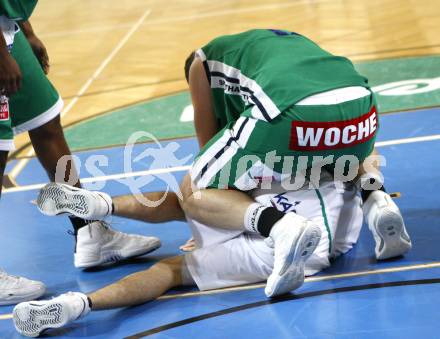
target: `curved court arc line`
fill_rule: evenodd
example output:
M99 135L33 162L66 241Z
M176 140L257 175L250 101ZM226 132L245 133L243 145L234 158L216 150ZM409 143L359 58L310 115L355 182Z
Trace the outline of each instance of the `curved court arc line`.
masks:
M125 338L126 339L137 339L142 338L168 330L200 321L225 315L237 312L273 304L289 301L314 297L333 294L360 291L383 288L407 286L411 286L432 284L436 284L440 283L440 278L436 278L434 279L423 279L417 280L399 281L383 283L369 284L353 286L322 290L293 295L292 294L272 299L246 304L225 309L181 320L181 321L171 323L141 332Z
M415 270L436 268L440 268L440 262L432 262L432 263L413 265L387 268L383 269L345 273L333 275L310 277L305 278L305 283L327 281L339 279L350 278L388 273L394 273ZM156 299L161 300L185 298L233 292L264 288L265 284L260 282L259 284L255 284L219 289L205 291L201 291L164 295ZM0 314L0 320L7 320L12 319L12 314Z

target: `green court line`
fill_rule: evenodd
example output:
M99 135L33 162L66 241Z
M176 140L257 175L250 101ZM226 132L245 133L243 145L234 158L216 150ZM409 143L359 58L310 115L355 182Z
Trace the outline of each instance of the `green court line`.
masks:
M190 104L190 97L188 92L183 92L176 94L170 95L115 110L77 124L66 129L65 133L70 146L74 150L92 149L106 147L110 145L120 145L125 144L129 136L134 132L141 130L151 133L160 140L165 139L194 136L195 132L192 121L181 122L180 120L183 109ZM440 56L401 58L364 62L356 64L358 71L369 78L370 84L373 87L400 81L419 79L428 79L429 83L411 84L396 84L385 90L378 92L377 98L380 112L384 113L394 111L414 109L423 107L440 105ZM397 95L389 95L391 90L397 91ZM422 92L412 94L410 92Z

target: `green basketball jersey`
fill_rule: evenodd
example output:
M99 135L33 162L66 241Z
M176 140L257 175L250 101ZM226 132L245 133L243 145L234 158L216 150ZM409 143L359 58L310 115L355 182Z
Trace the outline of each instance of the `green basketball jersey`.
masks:
M334 89L352 86L368 87L367 79L359 74L354 68L353 64L346 58L333 55L319 47L316 43L301 35L286 31L258 29L244 32L239 34L222 36L215 39L196 52L202 60L212 89L214 109L221 127L243 115L270 122L282 112L302 99L312 95Z
M0 15L3 15L12 20L20 21L27 20L31 15L36 5L38 0L0 0Z

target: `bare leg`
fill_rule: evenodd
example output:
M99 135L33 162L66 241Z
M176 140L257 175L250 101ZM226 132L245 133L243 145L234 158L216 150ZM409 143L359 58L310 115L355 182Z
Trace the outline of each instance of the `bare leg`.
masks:
M189 174L184 179L182 185L182 190L184 198L181 204L186 215L206 225L228 229L241 230L245 230L244 223L244 218L247 208L254 202L246 193L234 190L208 189L198 191L194 193L192 190Z
M51 181L55 181L56 170L57 164L60 158L66 155L72 155L65 139L59 116L40 127L29 132L29 135L36 154L39 160L46 171L48 176ZM78 177L74 166L71 161L67 165L65 174L64 175L64 182L68 181L70 175ZM79 180L73 186L81 187Z
M138 196L132 195L127 195L115 197L112 198L114 209L113 214L119 216L151 223L159 223L176 220L183 221L185 220L185 215L180 205L179 200L176 194L170 191L163 202L156 207L146 206ZM142 197L150 201L157 201L161 199L166 192L150 192L142 194Z
M8 153L7 151L0 151L0 188L0 197L1 195L2 188L3 176L6 165Z
M182 285L182 269L183 257L179 256L162 260L147 270L132 274L122 279L115 283L88 295L92 303L92 310L100 310L114 308L125 307L137 305L156 299L170 289Z

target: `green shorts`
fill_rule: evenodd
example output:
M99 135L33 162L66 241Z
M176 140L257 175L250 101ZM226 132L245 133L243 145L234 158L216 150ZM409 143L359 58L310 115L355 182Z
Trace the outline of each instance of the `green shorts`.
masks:
M278 181L296 176L298 172L307 173L317 165L324 166L329 169L340 161L345 169L347 156L361 163L373 150L378 127L378 115L376 111L374 96L371 94L358 99L331 105L313 105L305 106L295 105L283 112L271 122L254 119L249 112L245 111L236 122L231 122L223 129L201 150L191 170L192 180L198 188L212 188L248 190L258 187L261 182L268 180Z
M22 74L22 86L18 92L9 98L9 113L0 118L0 151L9 151L14 149L13 137L17 134L37 128L50 121L60 114L63 107L63 102L56 90L46 76L32 50L23 33L20 31L15 35L14 42L11 53L18 64Z

